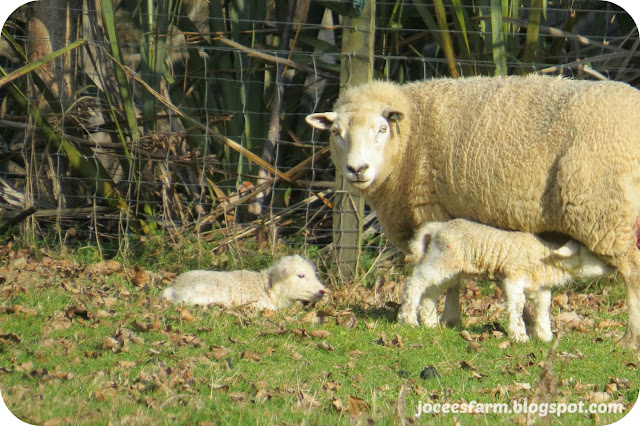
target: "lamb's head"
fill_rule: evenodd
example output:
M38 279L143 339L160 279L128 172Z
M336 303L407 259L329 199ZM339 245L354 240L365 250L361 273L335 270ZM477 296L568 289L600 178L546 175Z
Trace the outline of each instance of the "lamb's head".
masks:
M284 307L295 301L312 302L320 300L326 292L326 288L320 282L317 277L315 265L308 260L298 255L293 256L287 256L279 260L275 265L268 269L268 275L270 288L269 291L273 299L275 305L279 307Z
M561 247L553 251L553 255L554 259L561 268L571 273L576 278L584 278L582 279L592 278L613 273L616 269L609 265L580 243L574 240L570 240Z

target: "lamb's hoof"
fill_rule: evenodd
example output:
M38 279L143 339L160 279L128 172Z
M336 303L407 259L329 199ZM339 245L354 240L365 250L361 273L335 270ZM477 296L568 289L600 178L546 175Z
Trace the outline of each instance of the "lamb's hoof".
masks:
M426 319L421 317L418 319L420 320L420 324L422 327L429 328L437 328L439 324L438 323L437 319L434 321L430 319Z
M402 313L399 313L397 319L399 323L404 324L410 325L416 328L419 324L417 318L415 314L412 315L404 313L400 312Z
M551 342L553 339L553 333L550 331L544 330L546 331L536 331L536 336L541 340L545 342Z
M518 332L520 333L509 333L509 337L514 341L520 343L524 343L529 342L530 338L525 334L527 333L522 333Z
M622 346L630 349L636 351L640 351L640 336L634 335L630 331L628 327L627 330L622 338L617 343Z

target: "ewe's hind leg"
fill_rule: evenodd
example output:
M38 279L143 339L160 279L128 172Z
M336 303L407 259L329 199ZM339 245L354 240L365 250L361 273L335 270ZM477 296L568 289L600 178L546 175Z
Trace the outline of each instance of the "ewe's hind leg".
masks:
M526 333L526 330L523 318L523 312L525 304L524 285L520 280L513 280L505 279L503 287L504 287L505 296L509 320L508 329L508 333L510 338L517 342L526 342L530 340Z
M452 327L461 324L461 310L459 298L460 292L460 288L462 280L457 280L455 284L452 285L447 289L442 317L442 322L447 326Z
M551 330L550 314L551 292L549 289L542 289L533 293L536 313L535 322L535 332L539 339L549 343L553 338L553 334Z
M634 350L640 350L640 253L636 247L632 247L629 252L626 261L619 265L618 268L625 282L627 290L627 294L626 303L628 307L628 322L626 331L620 342L621 344Z

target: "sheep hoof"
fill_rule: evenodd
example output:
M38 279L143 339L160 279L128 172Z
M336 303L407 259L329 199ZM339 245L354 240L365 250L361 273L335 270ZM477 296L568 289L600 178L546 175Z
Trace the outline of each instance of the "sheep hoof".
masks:
M539 339L545 342L551 342L553 339L553 334L551 331L547 330L536 330L536 334Z
M520 343L525 343L530 341L529 337L525 334L527 333L509 333L509 337L514 341Z
M617 343L622 346L630 349L636 351L640 351L640 336L634 335L630 332L628 328L624 335Z
M461 325L461 320L460 316L455 318L443 319L442 322L444 326L451 328Z
M398 322L402 324L407 324L416 327L419 325L417 319L415 315L410 315L400 312L402 313L399 313L397 318Z

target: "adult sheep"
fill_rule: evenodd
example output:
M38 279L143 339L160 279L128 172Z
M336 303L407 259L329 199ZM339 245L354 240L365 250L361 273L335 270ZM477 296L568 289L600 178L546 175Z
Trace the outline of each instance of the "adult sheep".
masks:
M305 120L316 129L331 130L330 142L333 162L376 212L384 233L392 243L407 253L413 233L425 222L464 218L500 228L536 233L559 232L576 239L617 269L623 277L627 287L628 323L622 342L629 347L640 350L640 254L638 247L640 217L640 92L623 83L581 81L533 75L525 77L479 77L464 79L439 79L401 85L379 81L346 90L336 102L334 111L308 115Z

